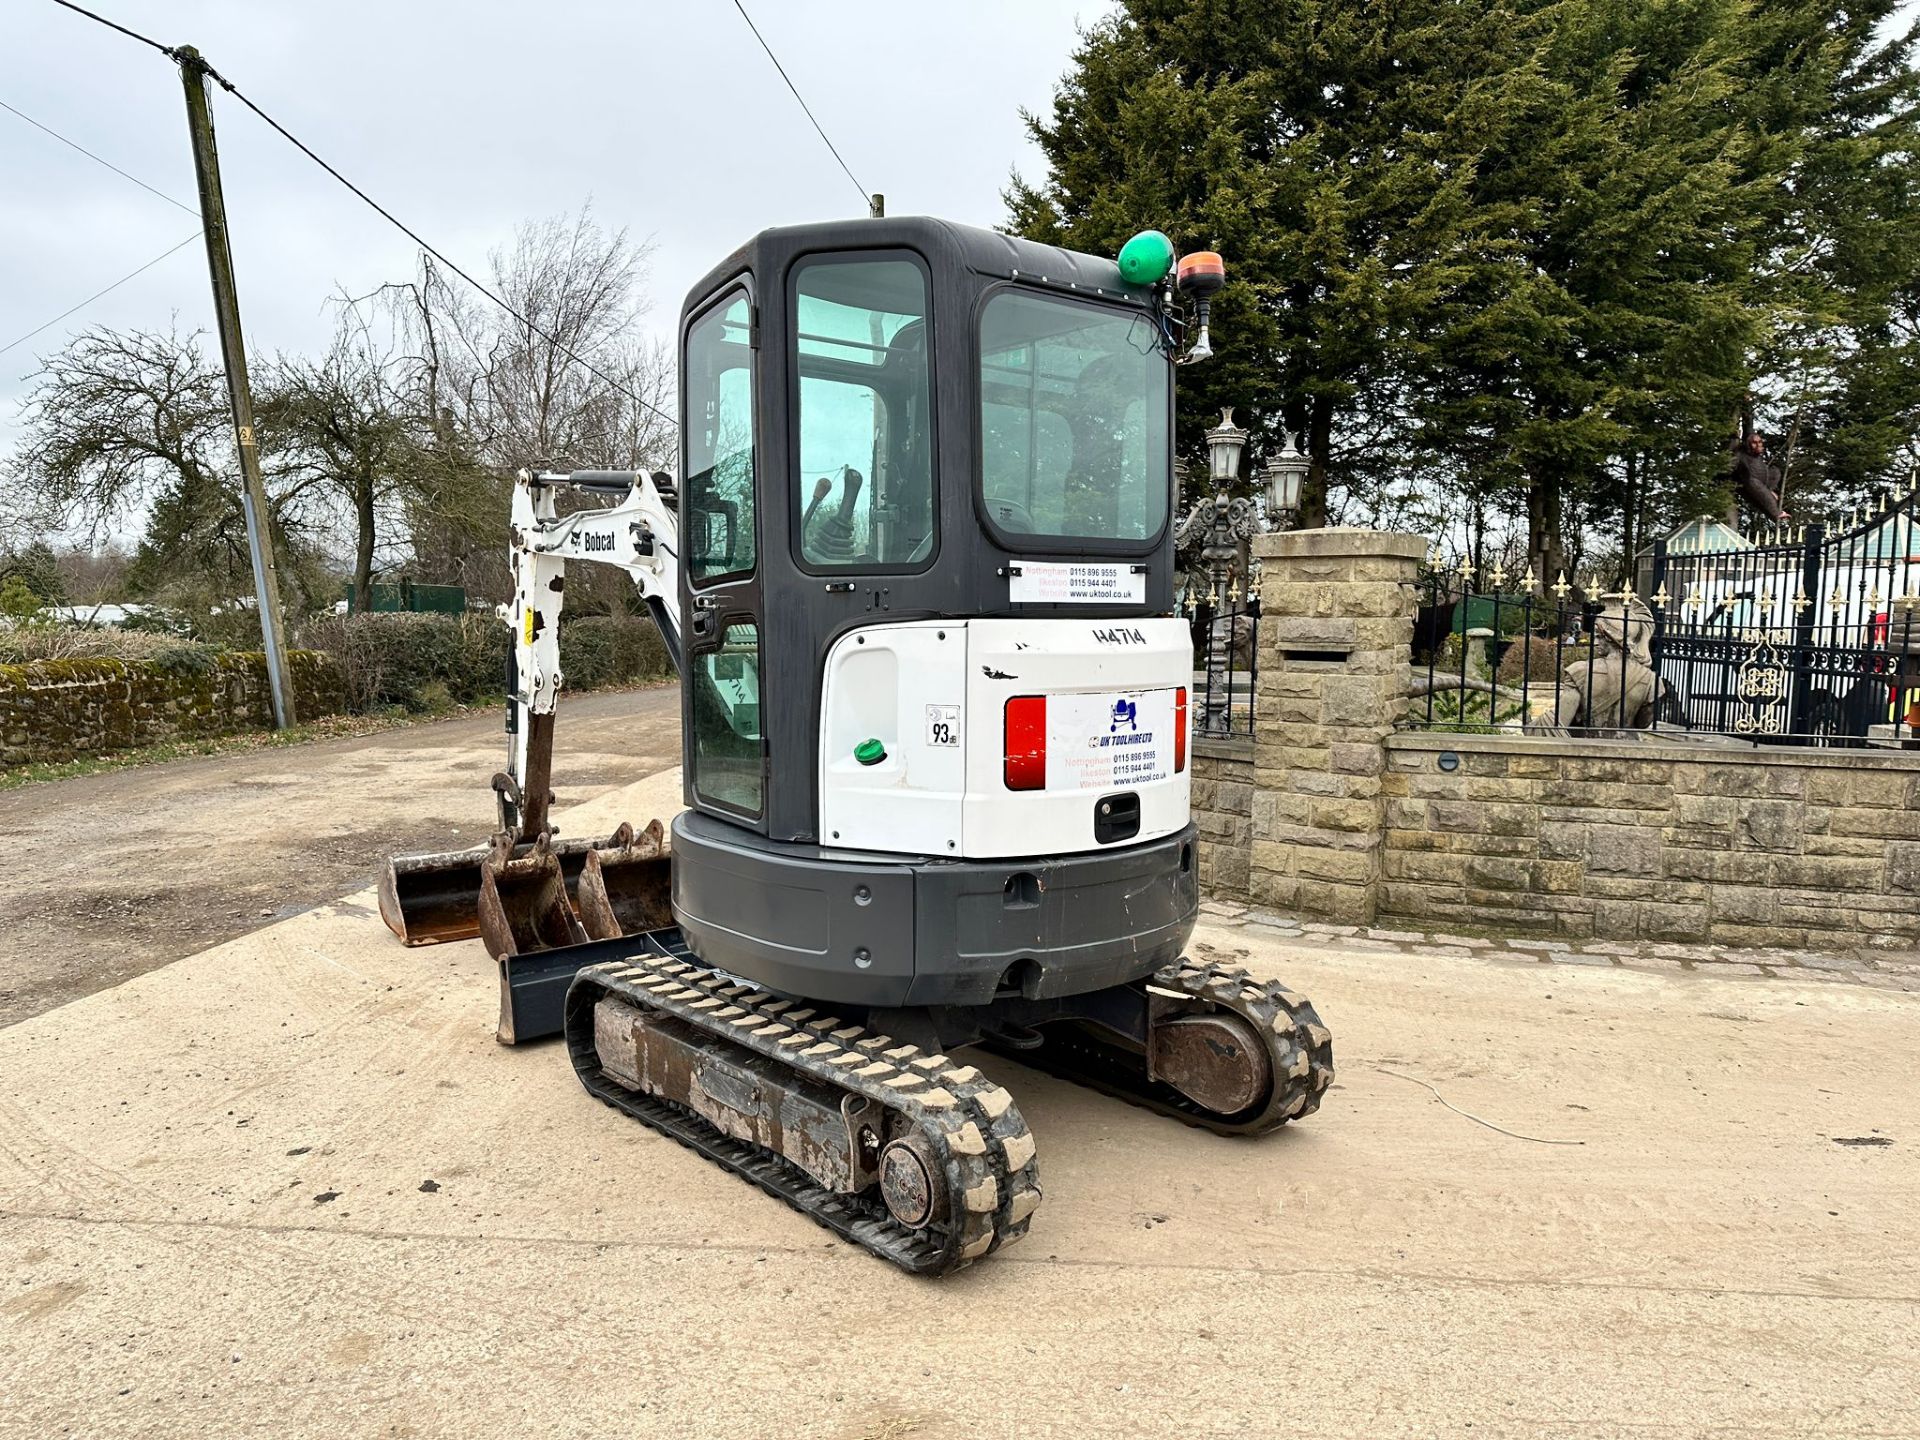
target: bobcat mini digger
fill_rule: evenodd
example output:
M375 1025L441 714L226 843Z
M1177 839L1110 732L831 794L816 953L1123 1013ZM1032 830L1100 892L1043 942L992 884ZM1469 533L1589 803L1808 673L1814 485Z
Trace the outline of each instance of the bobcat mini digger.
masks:
M1330 1036L1305 998L1236 970L1182 959L1198 906L1189 768L1190 630L1175 612L1170 508L1176 288L1197 328L1187 359L1205 358L1207 301L1225 279L1217 255L1175 256L1157 232L1136 237L1114 262L927 218L881 218L767 230L714 269L687 301L679 329L681 478L608 472L521 476L513 496L509 772L495 778L503 829L489 850L395 859L382 886L387 921L410 943L481 933L502 964L502 1039L560 1032L587 1090L909 1271L948 1273L1023 1235L1041 1198L1033 1140L1010 1093L955 1051L974 1045L1218 1133L1258 1134L1315 1111L1333 1075ZM606 844L555 841L547 816L565 564L580 559L625 567L652 611L682 676L686 806L670 833L624 827ZM619 496L610 508L559 509L568 488Z

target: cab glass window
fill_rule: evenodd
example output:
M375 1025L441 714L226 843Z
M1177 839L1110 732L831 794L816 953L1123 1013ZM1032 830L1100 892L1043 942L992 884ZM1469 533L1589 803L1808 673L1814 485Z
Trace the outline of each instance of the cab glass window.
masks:
M752 571L755 561L753 390L749 338L750 304L743 293L712 307L688 328L683 373L685 392L684 457L686 534L681 540L690 577L695 585Z
M764 778L764 747L761 712L760 651L757 624L743 620L727 624L719 648L701 653L693 662L693 769L696 793L704 800L757 816L762 810Z
M921 266L908 258L822 258L802 263L793 279L797 377L797 456L794 477L799 559L810 569L911 570L930 564L935 544L935 504L929 424L930 398L926 276Z
M1002 290L988 299L980 321L981 481L984 506L995 528L1008 538L1142 544L1158 536L1166 522L1169 491L1169 369L1148 316L1026 291Z

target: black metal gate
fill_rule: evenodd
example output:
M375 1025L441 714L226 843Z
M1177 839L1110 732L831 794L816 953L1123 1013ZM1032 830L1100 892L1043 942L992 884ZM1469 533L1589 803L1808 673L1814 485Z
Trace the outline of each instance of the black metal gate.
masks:
M1563 578L1540 597L1530 573L1511 594L1497 565L1481 588L1465 562L1455 576L1431 572L1432 593L1416 628L1411 724L1423 729L1608 733L1636 730L1677 731L1800 745L1859 745L1871 741L1920 742L1920 493L1912 489L1887 504L1832 526L1780 527L1753 541L1729 535L1724 548L1678 551L1659 541L1635 588L1583 603Z
M1651 577L1652 657L1665 699L1657 725L1803 744L1856 744L1882 726L1889 737L1912 735L1909 712L1920 695L1920 543L1915 523L1920 492L1910 490L1886 505L1851 515L1835 526L1777 527L1746 547L1706 553L1669 554L1665 540L1655 544Z

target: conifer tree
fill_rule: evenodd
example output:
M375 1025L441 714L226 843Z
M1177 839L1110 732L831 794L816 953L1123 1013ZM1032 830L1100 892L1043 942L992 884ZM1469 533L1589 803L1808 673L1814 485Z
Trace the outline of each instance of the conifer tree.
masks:
M1165 228L1183 250L1220 246L1234 281L1215 304L1216 328L1231 339L1183 391L1183 438L1189 445L1223 405L1248 407L1270 441L1280 427L1305 432L1314 467L1303 490L1303 525L1325 522L1329 484L1350 491L1407 468L1409 381L1428 341L1429 318L1502 241L1500 213L1475 210L1469 196L1477 154L1500 143L1512 103L1503 82L1525 39L1513 16L1479 0L1415 0L1393 7L1334 1L1130 0L1116 16L1088 31L1048 118L1029 117L1030 131L1048 158L1049 175L1032 185L1016 177L1008 194L1014 228L1031 237L1109 254L1140 228Z

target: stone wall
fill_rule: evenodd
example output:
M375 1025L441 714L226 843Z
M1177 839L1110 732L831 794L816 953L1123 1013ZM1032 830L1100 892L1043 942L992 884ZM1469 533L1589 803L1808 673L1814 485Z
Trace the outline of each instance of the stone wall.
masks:
M1251 739L1211 739L1196 737L1192 746L1192 815L1200 837L1198 860L1200 886L1204 892L1217 898L1248 899L1256 750Z
M1262 537L1260 653L1250 810L1241 826L1238 788L1225 759L1195 760L1195 809L1203 835L1201 879L1210 893L1328 921L1401 924L1596 940L1813 948L1920 944L1920 754L1886 749L1838 750L1648 739L1634 743L1568 737L1420 732L1405 729L1419 537L1334 528ZM1228 856L1246 835L1245 879Z
M1901 752L1750 748L1406 732L1388 738L1379 915L1426 922L1595 939L1689 941L1736 945L1913 944L1920 941L1920 755Z
M41 661L19 666L0 666L0 766L62 760L184 739L211 737L272 726L271 698L264 654L230 652L176 663L130 662L108 659ZM304 720L345 710L342 672L332 658L306 650L289 654L297 717Z

